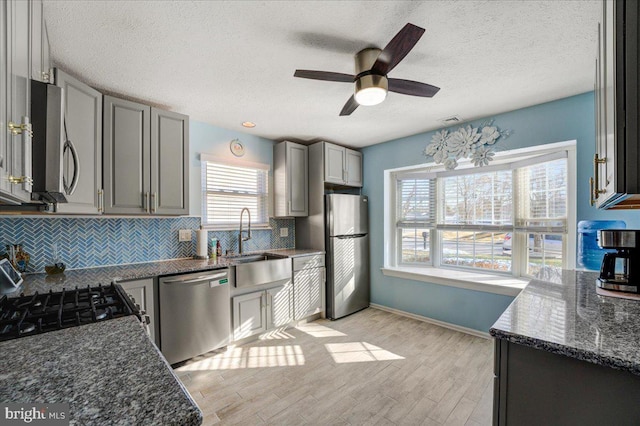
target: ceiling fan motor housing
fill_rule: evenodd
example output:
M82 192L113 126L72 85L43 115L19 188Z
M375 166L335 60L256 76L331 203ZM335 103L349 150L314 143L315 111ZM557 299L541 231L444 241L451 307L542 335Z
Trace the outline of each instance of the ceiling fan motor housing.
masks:
M357 102L361 105L374 105L380 103L385 99L388 88L388 82L386 76L371 73L371 69L382 51L376 48L369 48L358 52L355 56L355 69L356 73L355 88L355 97Z

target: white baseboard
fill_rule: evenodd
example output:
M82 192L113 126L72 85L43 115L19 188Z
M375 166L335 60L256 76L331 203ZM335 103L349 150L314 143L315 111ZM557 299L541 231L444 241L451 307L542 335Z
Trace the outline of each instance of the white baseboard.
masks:
M461 326L438 320L404 311L392 308L377 304L370 303L370 307L402 316L437 325L446 328L483 338L488 339L492 339L489 333Z

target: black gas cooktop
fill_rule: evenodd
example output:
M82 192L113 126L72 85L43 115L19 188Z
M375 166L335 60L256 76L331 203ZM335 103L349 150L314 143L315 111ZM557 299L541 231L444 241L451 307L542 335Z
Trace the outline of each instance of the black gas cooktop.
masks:
M115 283L108 286L103 286L79 288L57 292L37 293L28 296L22 295L18 297L10 298L5 295L0 298L0 341L8 340L91 323L132 315L137 315L140 319L140 311L120 286Z

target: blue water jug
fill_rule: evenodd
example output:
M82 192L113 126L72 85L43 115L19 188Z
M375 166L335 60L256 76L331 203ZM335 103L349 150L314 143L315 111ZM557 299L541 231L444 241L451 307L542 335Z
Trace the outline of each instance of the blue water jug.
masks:
M599 271L603 260L604 254L608 252L615 252L615 250L606 250L599 247L597 241L597 231L603 229L626 229L626 223L622 221L600 220L588 221L578 222L578 265L586 269Z

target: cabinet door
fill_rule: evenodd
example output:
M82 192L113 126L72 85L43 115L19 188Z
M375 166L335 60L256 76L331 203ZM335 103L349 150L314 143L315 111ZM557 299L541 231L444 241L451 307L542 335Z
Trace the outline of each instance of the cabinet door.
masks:
M129 294L140 307L150 318L149 331L150 338L157 346L156 329L155 325L156 321L155 310L156 300L154 288L154 279L143 279L145 280L140 280L124 282L119 283L128 295Z
M293 320L291 305L292 286L290 282L285 285L266 290L267 300L267 304L266 308L267 312L267 328L270 329L287 325Z
M9 36L7 41L9 50L9 71L8 92L9 96L8 113L9 122L17 125L29 123L30 107L30 18L31 2L17 0L7 1L9 9ZM31 138L28 132L22 131L10 136L11 150L11 167L10 174L16 178L31 178ZM30 201L31 184L27 181L23 183L15 183L11 185L11 192L13 196L22 201Z
M349 149L345 149L346 163L346 184L350 186L362 187L362 155L360 152Z
M261 333L267 330L266 319L266 292L260 291L239 296L233 297L233 315L234 341L257 334Z
M10 10L8 2L3 1L0 5L0 194L7 196L11 196L11 185L8 179L10 173L11 161L11 144L12 138L7 128L7 124L10 119L7 107L8 101L10 95L7 89L8 77L10 70L9 62L10 62L9 52L7 48L7 42L10 31Z
M600 187L605 191L600 199L606 200L616 192L617 184L616 167L615 167L617 155L616 148L616 141L618 138L616 134L616 108L617 102L615 90L616 71L615 32L614 0L608 0L604 2L603 9L604 17L602 31L602 40L601 45L603 49L602 62L601 70L603 70L602 81L604 88L604 114L603 143L605 151L605 162L602 166L600 177Z
M152 214L179 215L184 215L188 214L189 203L188 199L189 187L189 166L188 162L189 148L189 120L188 116L172 112L151 108L151 182L150 209Z
M322 297L323 293L322 289L324 285L325 277L325 268L315 268L294 272L293 286L294 300L294 316L296 321L322 311Z
M60 203L57 210L62 213L75 213L96 214L102 211L102 94L60 70L55 70L55 76L56 85L62 88L64 93L64 125L63 132L65 140L71 142L65 145L63 157L63 171L66 196L68 203ZM71 185L75 172L77 184Z
M104 211L108 213L123 214L144 214L150 212L150 122L150 107L145 105L108 96L104 96L103 147L104 198L105 202Z
M31 25L31 69L30 78L42 82L46 82L48 81L43 79L43 63L42 59L43 39L42 35L43 11L43 7L42 0L31 0L32 5L30 21Z
M286 142L286 172L288 199L288 216L308 216L308 149L306 146L289 142Z
M54 79L52 66L50 54L50 46L47 28L46 22L43 14L42 29L42 64L43 74L43 81L53 83Z
M333 144L325 143L324 146L324 181L330 183L345 184L345 148Z

